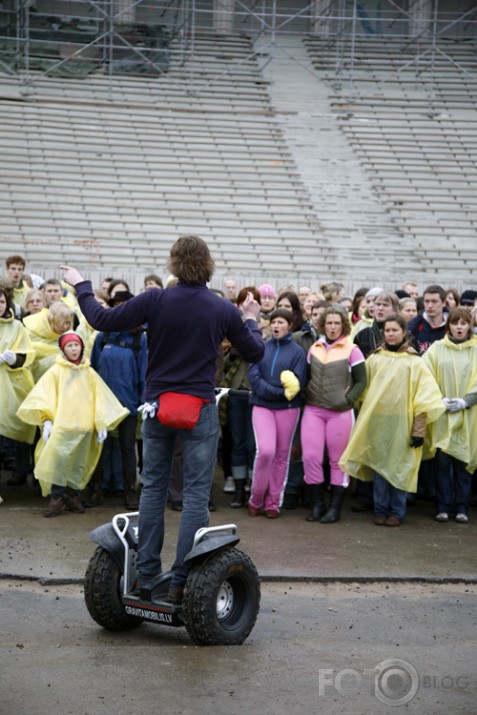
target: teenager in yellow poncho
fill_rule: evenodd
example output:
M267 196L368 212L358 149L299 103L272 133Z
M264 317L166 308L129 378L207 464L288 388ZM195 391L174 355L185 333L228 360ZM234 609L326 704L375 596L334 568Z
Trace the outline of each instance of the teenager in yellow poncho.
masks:
M52 304L50 308L46 308L35 314L30 315L24 318L23 322L28 332L29 337L35 352L35 359L31 368L34 381L38 382L42 375L55 363L58 352L58 339L60 335L73 328L73 312L62 300Z
M340 461L340 467L347 473L364 481L374 480L373 487L375 510L375 521L376 525L398 526L405 517L407 492L416 492L419 465L421 461L426 421L434 423L445 411L441 393L435 380L407 339L406 323L402 316L392 315L384 320L384 346L376 350L366 361L368 385L363 397L362 406L349 442Z
M73 331L67 331L58 341L61 353L52 367L45 373L19 408L17 414L24 422L42 427L42 436L35 451L35 476L40 483L43 496L50 494L50 501L43 516L54 517L65 509L79 513L85 512L79 497L80 491L85 488L96 466L108 429L113 429L130 413L119 402L98 374L91 368L88 360L83 357L84 345L80 336Z
M6 270L6 274L13 284L13 294L12 299L18 306L25 307L25 303L26 295L29 291L29 287L23 278L26 264L25 260L22 256L16 255L11 255L6 258L5 262Z
M15 441L15 456L12 475L7 482L8 485L18 485L26 482L30 459L30 446L34 442L35 428L25 424L16 415L17 409L33 386L33 380L29 368L34 358L34 352L23 324L14 318L12 297L10 292L0 288L0 435Z
M439 449L436 479L436 521L447 522L451 514L455 514L455 520L459 523L468 523L468 503L473 473L477 468L477 383L477 337L472 334L472 316L468 310L462 307L453 309L448 318L445 338L434 343L424 355L423 360L435 378L444 396L444 403L447 410L430 428L431 439Z

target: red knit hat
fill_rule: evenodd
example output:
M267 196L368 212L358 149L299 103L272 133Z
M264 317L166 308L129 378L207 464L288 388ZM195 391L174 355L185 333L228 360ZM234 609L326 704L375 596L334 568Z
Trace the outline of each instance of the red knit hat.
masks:
M77 342L82 348L80 357L74 364L79 364L83 356L84 350L84 343L82 339L76 332L71 330L64 333L59 337L58 341L58 345L60 349L64 355L64 347L67 343L72 342Z

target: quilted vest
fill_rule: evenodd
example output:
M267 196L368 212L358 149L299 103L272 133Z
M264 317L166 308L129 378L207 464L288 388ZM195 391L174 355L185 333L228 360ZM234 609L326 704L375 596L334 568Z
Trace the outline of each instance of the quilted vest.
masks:
M350 355L355 346L350 337L346 336L337 341L327 348L321 341L315 342L310 351L310 378L306 390L306 404L339 412L351 409L352 405L346 400L346 395L352 386L351 369L349 362Z

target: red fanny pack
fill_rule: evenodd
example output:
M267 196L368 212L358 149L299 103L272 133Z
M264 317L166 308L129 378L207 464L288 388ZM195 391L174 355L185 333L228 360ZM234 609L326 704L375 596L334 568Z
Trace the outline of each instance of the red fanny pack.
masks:
M192 429L196 424L199 418L201 407L211 401L191 395L172 392L166 392L159 395L159 407L157 415L159 421L165 426L181 429Z

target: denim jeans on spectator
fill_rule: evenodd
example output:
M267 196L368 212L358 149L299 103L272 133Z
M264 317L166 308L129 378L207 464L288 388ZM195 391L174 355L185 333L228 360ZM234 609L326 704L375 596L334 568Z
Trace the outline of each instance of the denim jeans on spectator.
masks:
M374 511L377 516L394 516L403 521L406 513L407 492L395 487L380 475L375 473L373 485L374 501Z
M156 417L146 419L142 426L143 442L143 487L140 499L137 568L140 580L143 584L158 575L162 569L161 553L164 535L164 517L176 434L181 438L183 457L183 509L181 514L175 561L172 567L173 574L172 586L184 585L187 575L184 559L192 547L194 536L197 530L208 525L209 518L208 501L216 464L218 437L218 415L215 403L209 403L202 406L199 419L194 428L190 430L172 428L162 425Z
M467 514L468 508L468 503L472 482L472 475L465 468L465 463L454 458L449 454L439 451L438 456L438 467L436 477L436 513L443 513Z
M124 489L123 466L119 438L108 435L103 448L100 459L102 463L98 462L102 476L101 486L101 490L105 492Z
M233 479L245 479L252 475L255 452L255 441L252 422L251 411L251 407L248 400L248 396L244 398L239 396L229 395L227 398L228 421L230 430L231 446L231 467Z
M57 498L62 496L65 500L69 495L70 493L76 496L80 496L80 490L70 488L63 485L52 484L51 487L50 496Z

